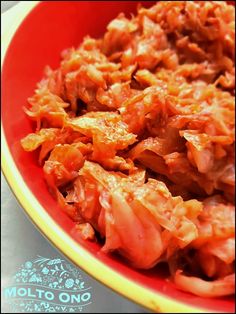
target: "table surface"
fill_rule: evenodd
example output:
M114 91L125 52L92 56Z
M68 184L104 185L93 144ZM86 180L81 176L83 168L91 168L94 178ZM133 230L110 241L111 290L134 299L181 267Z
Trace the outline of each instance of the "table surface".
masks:
M60 252L45 239L28 218L14 196L7 183L3 175L1 177L1 226L2 230L1 235L1 265L2 269L1 276L2 292L6 286L7 287L12 284L13 278L20 266L27 261L35 259L38 255L52 259L59 258L66 260L65 256L62 256ZM148 312L144 309L115 293L89 276L81 270L80 271L85 282L92 287L93 302L82 312L97 313L146 313ZM1 1L1 13L6 11L19 2L20 1ZM10 313L11 311L7 301L2 297L1 313Z

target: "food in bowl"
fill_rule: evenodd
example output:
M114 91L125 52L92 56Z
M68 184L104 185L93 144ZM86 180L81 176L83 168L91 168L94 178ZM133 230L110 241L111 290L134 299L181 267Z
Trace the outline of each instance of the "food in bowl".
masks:
M103 244L103 252L119 252L134 268L149 269L161 262L168 263L172 280L178 288L203 297L217 297L234 293L234 237L235 229L233 200L234 196L234 99L235 92L234 39L234 8L224 2L196 1L173 2L167 1L158 3L149 9L139 7L137 15L128 18L121 14L109 24L103 37L99 39L86 37L78 49L71 48L63 51L60 67L54 71L47 66L45 76L38 86L25 111L29 118L36 122L36 130L22 139L21 144L26 151L39 150L39 162L43 169L48 187L63 209L75 222L78 232L84 239L93 240L98 238Z

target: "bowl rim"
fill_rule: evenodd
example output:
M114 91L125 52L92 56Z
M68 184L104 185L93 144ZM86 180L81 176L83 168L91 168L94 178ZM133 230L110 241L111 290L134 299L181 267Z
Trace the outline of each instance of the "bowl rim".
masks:
M1 158L1 165L2 171L13 193L24 211L33 223L50 242L71 261L89 275L117 293L144 307L156 312L167 313L181 313L211 313L212 311L202 308L198 308L175 300L163 294L145 287L140 284L136 283L120 274L88 252L85 248L70 237L50 216L30 190L24 181L20 173L15 164L8 145L3 127L1 119L1 132L2 136L1 147L2 151ZM8 22L10 14L17 14L17 19L8 27L6 32L2 34L1 57L1 74L7 50L16 31L28 14L43 1L29 1L25 2L21 2L10 10L2 14L3 24Z

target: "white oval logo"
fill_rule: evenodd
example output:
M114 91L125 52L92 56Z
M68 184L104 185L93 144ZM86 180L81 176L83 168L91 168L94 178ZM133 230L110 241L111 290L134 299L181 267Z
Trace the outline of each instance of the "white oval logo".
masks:
M59 258L51 259L39 256L35 260L26 262L20 267L19 271L15 274L13 284L4 289L4 297L10 307L12 312L19 313L32 312L34 313L39 312L41 313L46 312L71 313L81 311L87 306L92 303L92 298L91 287L88 287L84 281L78 269L77 269L65 261Z

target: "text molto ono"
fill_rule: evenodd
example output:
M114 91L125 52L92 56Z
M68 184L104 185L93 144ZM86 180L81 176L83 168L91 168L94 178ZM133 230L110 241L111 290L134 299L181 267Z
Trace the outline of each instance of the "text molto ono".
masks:
M55 302L59 302L63 304L82 304L80 305L87 303L91 300L91 293L88 291L75 292L71 291L60 291L52 289L48 290L49 289L43 289L41 286L40 288L34 287L20 287L12 286L14 287L9 287L4 290L4 294L6 299L13 298L30 298L40 300L44 300L49 302L51 301Z

